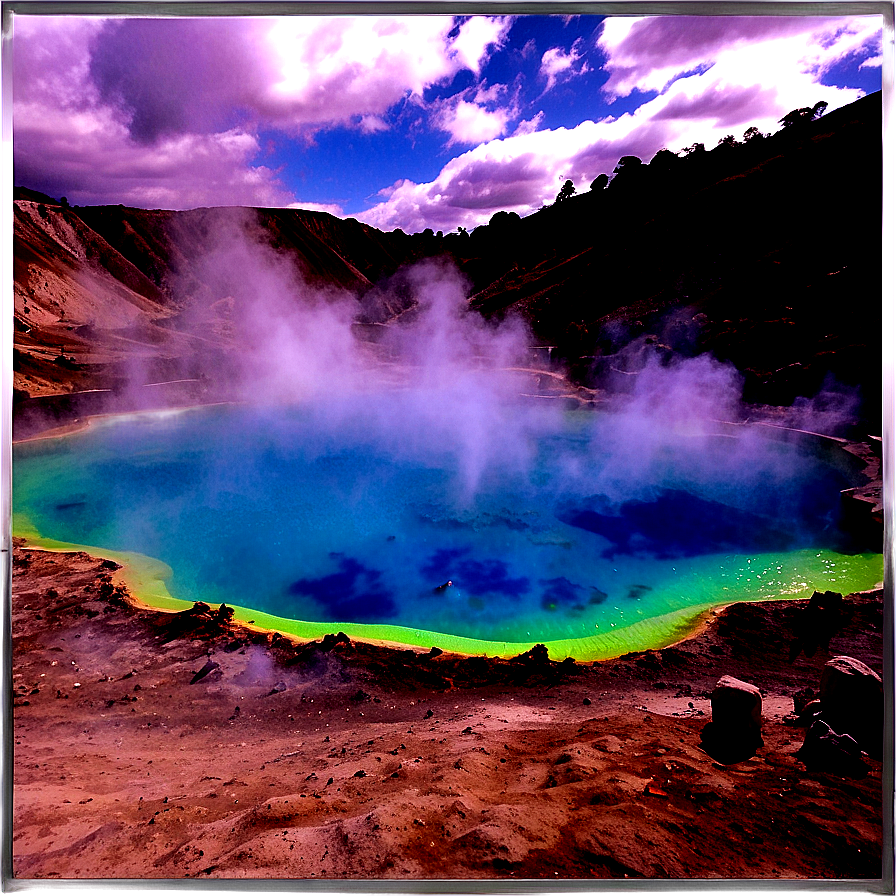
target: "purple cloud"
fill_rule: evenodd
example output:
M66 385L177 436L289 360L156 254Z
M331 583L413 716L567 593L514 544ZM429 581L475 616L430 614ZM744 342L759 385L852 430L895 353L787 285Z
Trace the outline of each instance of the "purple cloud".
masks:
M89 71L103 101L119 109L128 120L130 135L140 143L153 143L161 137L184 133L206 134L228 130L250 111L275 75L266 61L258 25L237 19L126 19L109 21L93 41Z
M601 38L601 44L612 49L613 61L632 61L642 68L664 68L670 65L689 67L697 60L712 59L721 49L728 49L740 42L757 42L770 38L778 38L791 34L800 34L827 25L830 20L797 16L732 16L678 16L645 18L634 23L624 38L614 44Z
M448 161L428 184L403 180L380 193L384 201L355 216L387 229L419 230L477 226L499 209L528 213L556 196L559 180L570 176L581 190L599 173L609 173L621 155L637 155L647 161L660 147L675 149L699 141L711 147L720 136L754 125L768 132L788 110L823 100L833 109L857 98L863 91L823 84L823 73L847 58L871 67L880 60L881 16L826 18L797 16L611 18L604 21L597 45L604 57L610 95L623 96L636 89L658 94L626 114L545 131L550 90L535 102L519 76L506 83L480 81L487 58L504 46L509 60L538 52L535 42L513 48L510 17L478 16L460 19L436 15L396 17L346 16L192 19L115 19L16 15L14 55L14 160L16 181L85 204L111 202L171 208L221 204L290 205L302 203L282 182L284 174L264 164L270 141L310 141L319 130L342 127L369 135L407 125L440 129L472 149ZM541 77L558 82L593 67L599 60L586 44L575 41L570 48L554 47L542 54ZM593 102L591 115L607 114ZM404 136L411 142L418 133L409 128Z
M759 110L765 110L771 107L776 108L775 103L778 94L774 86L764 87L758 84L747 86L733 85L725 89L718 89L709 91L690 97L684 94L678 94L653 117L653 121L666 121L672 119L711 119L719 126L723 127L740 125L756 117Z
M260 133L267 128L306 140L323 127L346 126L369 134L389 127L387 112L399 103L468 69L477 75L483 62L506 37L510 18L482 16L457 22L452 16L375 17L343 16L264 18L91 19L74 16L17 16L15 35L14 159L16 178L83 202L125 202L182 208L194 204L293 204L297 199L261 161ZM487 139L504 130L503 110L462 106L451 127L469 140Z
M544 163L533 153L525 153L510 160L480 159L471 160L463 166L452 171L452 176L445 189L440 189L441 200L454 209L490 210L516 207L530 204L534 187L540 186L548 173Z
M597 46L607 55L606 70L611 74L603 89L610 97L628 96L634 89L660 91L677 76L715 64L720 58L775 42L779 49L768 51L792 55L777 42L788 41L802 42L807 50L806 65L810 66L813 55L820 67L856 52L870 53L880 42L880 25L870 25L877 17L832 18L804 16L659 16L634 20L606 19ZM850 41L851 36L858 36L858 41ZM825 49L832 51L826 59Z
M104 102L117 106L128 119L132 138L148 143L168 134L221 132L240 124L247 127L266 125L297 134L339 124L371 129L383 126L382 116L399 101L468 69L476 73L489 48L501 42L510 20L483 16L464 22L454 34L451 16L396 18L341 17L335 16L276 19L130 19L109 21L95 39L91 50L90 73Z

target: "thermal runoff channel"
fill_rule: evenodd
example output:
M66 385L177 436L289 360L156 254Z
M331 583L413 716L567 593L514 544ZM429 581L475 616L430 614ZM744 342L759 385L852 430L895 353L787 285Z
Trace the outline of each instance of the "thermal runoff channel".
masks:
M500 652L512 645L558 642L566 655L588 656L597 650L651 646L671 633L659 621L690 619L702 608L734 601L810 595L815 589L847 592L874 587L882 578L882 556L857 550L839 524L840 490L857 483L847 455L817 439L790 439L782 429L736 424L741 383L735 370L706 356L644 366L628 392L591 409L569 410L563 403L528 393L519 355L527 350L525 331L513 324L494 328L464 310L460 288L443 269L423 277L418 309L379 345L377 365L363 355L330 303L312 307L311 318L279 328L280 364L265 373L271 353L253 354L248 340L238 370L250 373L240 402L177 412L151 412L101 419L76 434L16 446L14 499L18 523L57 541L155 557L171 567L167 588L176 599L234 605L255 613L329 626L363 625L371 636L439 644L429 633L472 639L471 646ZM326 316L325 335L316 341L303 335ZM303 338L287 350L290 327ZM330 360L307 358L313 346Z

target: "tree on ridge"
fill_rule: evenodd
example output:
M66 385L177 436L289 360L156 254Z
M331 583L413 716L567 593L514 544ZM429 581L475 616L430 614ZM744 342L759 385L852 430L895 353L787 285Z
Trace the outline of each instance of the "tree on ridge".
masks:
M572 180L567 179L558 193L555 201L558 203L563 201L575 194L575 188Z

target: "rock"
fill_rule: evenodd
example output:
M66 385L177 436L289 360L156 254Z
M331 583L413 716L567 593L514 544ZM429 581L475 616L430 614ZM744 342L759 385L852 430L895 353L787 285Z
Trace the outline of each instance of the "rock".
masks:
M711 696L713 720L720 724L738 727L752 725L759 729L761 725L762 699L759 689L753 685L730 676L723 676L718 682Z
M814 722L807 732L803 745L796 755L810 770L827 772L847 777L861 777L868 773L869 767L864 760L864 754L857 742L847 734L838 734L825 722L819 719Z
M852 736L871 755L880 757L882 748L884 701L882 680L873 670L856 659L846 656L836 656L826 663L821 679L820 696L823 718L835 732Z
M730 676L723 676L718 682L711 695L712 719L704 728L702 734L702 747L714 758L721 763L733 763L750 758L763 743L761 736L761 722L762 700L759 689L753 685Z
M166 640L172 640L186 636L200 637L204 634L214 635L219 633L219 628L214 622L214 618L210 606L202 601L197 601L187 609L174 614L163 628ZM116 592L110 584L109 598ZM100 589L101 596L103 596L106 583Z
M325 651L329 651L334 649L341 644L351 648L351 642L347 635L341 631L337 633L325 635L321 643L321 649Z
M535 645L529 650L522 653L512 658L514 662L521 662L530 663L536 665L548 665L550 662L547 647L541 643Z
M199 671L195 673L190 682L191 685L196 683L204 678L213 671L219 668L219 664L209 659L204 666Z
M800 727L810 727L814 721L821 717L823 708L820 700L816 699L808 702L798 714L796 724Z
M796 692L793 696L793 700L794 712L798 715L802 713L806 706L818 698L818 694L816 690L808 687L805 687Z
M842 626L845 619L842 594L830 591L823 592L815 591L804 609L800 612L794 627L795 638L790 647L790 660L792 661L802 652L811 658L819 648L827 649L831 639Z
M215 621L220 624L225 625L229 624L232 620L235 612L234 609L222 602L214 616Z
M810 599L809 606L821 610L828 610L840 612L843 607L843 597L842 593L830 591L820 592L816 590Z

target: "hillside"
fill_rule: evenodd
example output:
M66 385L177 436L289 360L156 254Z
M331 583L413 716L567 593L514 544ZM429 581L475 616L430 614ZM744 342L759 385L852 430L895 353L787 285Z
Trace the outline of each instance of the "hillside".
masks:
M874 94L819 119L759 140L681 157L662 152L649 164L627 168L604 189L575 196L520 221L508 218L496 234L475 232L468 240L451 238L475 283L472 305L486 315L522 312L542 339L554 346L580 377L619 384L612 371L636 368L645 348L687 354L710 351L744 372L746 400L787 405L798 395L814 395L830 375L841 385L862 388L867 416L879 414L881 263L881 94Z
M245 232L295 269L309 290L355 295L361 322L387 323L415 301L396 273L425 256L451 256L468 281L471 308L489 318L519 313L575 380L597 388L621 388L648 356L709 352L735 364L744 376L747 401L785 405L829 387L861 391L861 422L873 432L880 428L880 197L881 193L880 94L875 94L819 119L789 127L769 137L681 156L663 151L647 164L628 158L606 188L571 196L524 219L501 212L471 234L390 233L323 213L288 209L199 209L181 212L133 209L120 206L73 208L19 187L15 204L15 387L20 409L25 398L120 387L137 368L146 384L169 379L207 381L233 347L227 314L240 288L212 290L205 265L223 233Z

